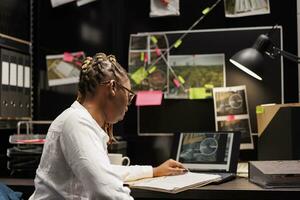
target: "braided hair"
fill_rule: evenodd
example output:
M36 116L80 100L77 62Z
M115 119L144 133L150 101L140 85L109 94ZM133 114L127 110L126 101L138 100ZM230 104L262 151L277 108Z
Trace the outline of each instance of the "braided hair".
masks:
M93 57L87 57L84 61L82 65L80 75L78 87L78 95L77 99L81 104L85 100L88 95L92 96L94 95L98 85L103 82L111 80L115 80L119 82L122 81L122 78L127 77L127 73L125 69L118 63L114 55L107 55L103 53L98 53ZM111 143L115 140L113 136L112 129L112 125L104 122L104 129L108 134L110 139L109 143Z

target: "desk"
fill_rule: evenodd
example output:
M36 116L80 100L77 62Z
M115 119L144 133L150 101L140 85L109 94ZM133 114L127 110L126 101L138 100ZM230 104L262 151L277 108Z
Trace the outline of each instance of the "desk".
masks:
M210 200L217 200L224 199L233 200L237 199L250 200L257 200L261 199L265 200L290 199L299 199L300 195L300 188L271 189L263 189L256 185L251 183L245 178L235 178L237 179L218 185L210 185L203 187L195 189L185 191L177 194L173 194L158 192L151 191L138 189L132 189L131 195L137 200L156 199L156 200L163 199L178 199L185 200L189 199ZM24 192L26 197L29 197L32 193L34 189L34 183L32 179L0 178L0 182L5 184L17 191Z
M285 199L289 198L290 199L299 199L300 195L300 188L294 188L272 189L264 189L250 182L245 178L235 178L237 179L218 185L209 185L207 186L185 191L177 194L173 194L137 189L132 189L131 195L136 199L178 199L185 200L189 199L210 200L228 199L229 200L241 199L246 200L256 200L260 199L267 200Z

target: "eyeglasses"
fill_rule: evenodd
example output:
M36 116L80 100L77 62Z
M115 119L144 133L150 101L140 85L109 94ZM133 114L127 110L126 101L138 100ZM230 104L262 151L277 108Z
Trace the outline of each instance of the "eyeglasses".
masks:
M119 82L115 81L116 84L121 88L127 91L128 93L128 104L129 106L132 102L132 101L136 94L134 93L136 92L134 92L121 84ZM110 83L110 79L109 81L105 81L105 82L99 84L106 84Z

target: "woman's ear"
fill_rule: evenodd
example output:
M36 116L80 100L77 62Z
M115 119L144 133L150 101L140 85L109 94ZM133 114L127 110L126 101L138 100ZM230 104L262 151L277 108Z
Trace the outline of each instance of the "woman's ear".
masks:
M116 86L116 82L113 80L111 80L110 83L110 92L112 96L115 96L116 94L116 90L117 90Z

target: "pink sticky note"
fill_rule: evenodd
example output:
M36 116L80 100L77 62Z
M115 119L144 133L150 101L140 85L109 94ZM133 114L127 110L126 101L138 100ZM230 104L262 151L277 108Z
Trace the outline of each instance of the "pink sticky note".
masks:
M234 121L235 119L235 115L228 115L227 117L227 121Z
M72 62L74 58L74 57L71 53L67 52L64 52L63 60L67 62Z
M175 79L173 79L173 81L175 85L177 88L180 87L180 83L179 80Z
M141 91L137 92L136 102L136 106L146 106L157 105L161 105L162 99L163 94L162 91Z
M156 46L155 51L158 57L159 56L161 55L161 50L157 47Z

